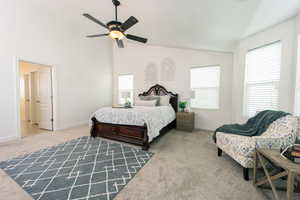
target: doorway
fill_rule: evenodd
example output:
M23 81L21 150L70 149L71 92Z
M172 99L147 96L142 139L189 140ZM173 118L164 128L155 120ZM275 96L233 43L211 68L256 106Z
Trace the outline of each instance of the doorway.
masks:
M19 68L20 86L20 113L21 133L21 137L29 136L46 132L53 131L53 123L54 119L53 110L53 90L52 71L52 67L50 66L34 63L26 61L20 60L18 64Z

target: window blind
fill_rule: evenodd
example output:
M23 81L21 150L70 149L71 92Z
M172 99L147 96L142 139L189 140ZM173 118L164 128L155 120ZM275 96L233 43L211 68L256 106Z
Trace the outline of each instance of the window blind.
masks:
M219 107L219 96L220 74L220 66L208 66L210 67L205 67L191 68L190 72L191 82L191 90L196 92L195 93L195 98L191 100L191 106L192 108L213 109L218 109Z
M294 113L296 116L300 116L300 35L298 35L297 56L297 70L296 77L295 98L294 109Z
M280 79L281 57L281 50L282 46L280 41L274 43L257 48L249 51L246 56L245 84L244 112L246 116L250 117L254 116L257 112L268 109L277 110L279 105L279 85Z
M129 100L132 104L133 100L133 75L120 75L118 78L119 99L119 104L125 104L126 100ZM123 96L125 96L121 94L129 92L130 94L131 95L127 98L121 97Z

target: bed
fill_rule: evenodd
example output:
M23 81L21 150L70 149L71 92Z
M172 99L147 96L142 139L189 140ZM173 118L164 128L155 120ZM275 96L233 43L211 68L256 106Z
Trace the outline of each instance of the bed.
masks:
M176 113L178 110L178 95L165 89L163 86L156 84L147 91L140 94L137 96L163 96L167 95L170 96L169 106L145 107L136 107L127 109L123 108L102 108L95 112L90 119L91 129L90 133L92 137L101 137L109 139L128 143L141 146L143 150L148 150L150 142L154 139L163 134L176 127Z

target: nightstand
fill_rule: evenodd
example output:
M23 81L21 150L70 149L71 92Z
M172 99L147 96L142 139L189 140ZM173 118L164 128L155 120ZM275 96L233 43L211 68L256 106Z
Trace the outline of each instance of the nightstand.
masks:
M192 132L194 129L194 120L195 116L194 112L177 112L176 115L176 119L177 129L179 130Z

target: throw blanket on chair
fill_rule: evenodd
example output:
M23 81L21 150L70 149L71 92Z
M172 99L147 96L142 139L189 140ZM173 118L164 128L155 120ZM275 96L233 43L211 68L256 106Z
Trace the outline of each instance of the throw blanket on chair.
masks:
M213 138L216 143L216 133L219 132L239 135L251 137L254 136L259 136L267 130L270 124L280 118L291 114L281 111L266 110L261 112L260 112L253 117L248 120L245 124L236 124L224 125L218 128L214 133Z

